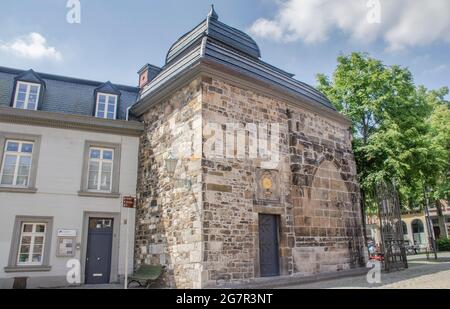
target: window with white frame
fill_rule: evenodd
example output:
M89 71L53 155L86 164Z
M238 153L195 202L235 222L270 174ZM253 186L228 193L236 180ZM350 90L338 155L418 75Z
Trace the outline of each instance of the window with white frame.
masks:
M16 90L13 107L20 109L37 110L40 91L41 85L32 83L18 81L16 86Z
M88 180L88 191L111 192L112 188L113 173L114 151L113 149L95 147L91 147L89 150Z
M24 187L28 187L29 183L32 164L32 160L34 144L33 142L14 140L6 140L0 175L0 185L3 186Z
M96 117L100 118L111 119L116 119L117 101L118 96L112 94L98 93L97 95L96 112Z
M43 261L45 239L45 235L47 226L46 223L31 223L23 222L21 228L20 241L19 245L18 254L17 265L42 265Z

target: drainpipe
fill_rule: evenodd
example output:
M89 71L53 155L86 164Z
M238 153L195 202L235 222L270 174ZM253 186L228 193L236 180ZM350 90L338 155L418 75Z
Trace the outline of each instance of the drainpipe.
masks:
M129 121L129 113L132 106L129 106L126 110L126 121Z

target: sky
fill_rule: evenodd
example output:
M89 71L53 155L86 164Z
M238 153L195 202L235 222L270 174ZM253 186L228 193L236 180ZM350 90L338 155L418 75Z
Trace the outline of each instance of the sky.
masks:
M135 86L138 81L137 72L146 62L162 67L168 49L181 36L190 30L205 18L213 3L220 21L246 32L254 38L261 50L263 60L282 69L295 74L297 79L315 86L317 73L331 75L336 65L336 56L354 51L368 52L371 56L381 60L387 65L398 64L409 68L413 74L416 84L432 89L450 85L450 0L290 0L131 0L125 1L83 0L0 0L0 66L27 69L32 68L36 71ZM73 19L79 15L71 15L79 1L80 5L79 23L68 23L67 15Z

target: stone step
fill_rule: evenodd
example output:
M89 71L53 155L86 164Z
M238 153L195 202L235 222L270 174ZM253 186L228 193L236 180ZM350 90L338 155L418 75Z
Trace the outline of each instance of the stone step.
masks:
M348 277L357 277L365 275L368 273L369 269L363 267L335 272L325 273L309 276L284 276L274 277L258 278L250 283L238 284L227 284L211 288L240 289L272 289L284 287L294 285L298 285L330 280Z

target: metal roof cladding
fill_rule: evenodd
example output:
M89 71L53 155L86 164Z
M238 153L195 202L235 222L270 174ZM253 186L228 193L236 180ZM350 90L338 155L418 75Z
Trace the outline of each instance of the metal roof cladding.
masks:
M184 35L173 44L167 54L166 63L159 74L147 85L141 90L140 100L133 109L134 111L141 110L147 97L158 92L169 83L190 69L196 64L205 60L219 64L245 75L279 88L291 94L305 99L312 104L317 104L335 111L335 109L327 98L313 87L295 79L293 75L262 61L259 47L251 37L243 32L219 21L219 17L213 6L205 20Z

